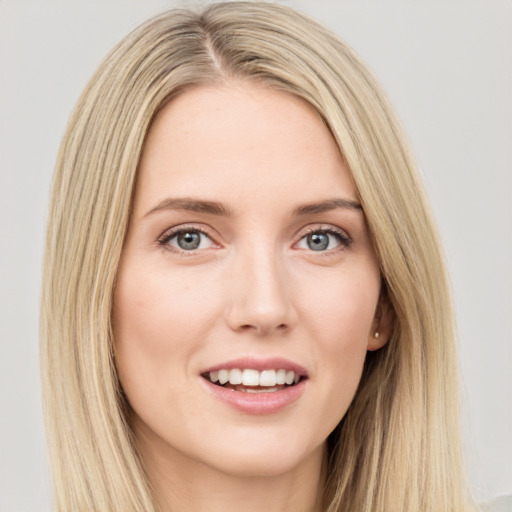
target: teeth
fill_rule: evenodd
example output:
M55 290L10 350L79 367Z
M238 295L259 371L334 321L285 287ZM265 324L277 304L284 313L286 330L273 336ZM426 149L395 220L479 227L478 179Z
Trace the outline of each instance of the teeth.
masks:
M218 372L219 382L222 385L229 381L229 371L227 370L221 370ZM212 372L210 373L214 373L216 372Z
M259 376L259 386L274 387L276 384L276 371L274 370L263 370Z
M244 369L242 373L242 384L245 386L259 386L260 382L259 383L260 379L259 373L257 370L249 369Z
M228 382L232 385L257 386L268 387L267 391L273 391L279 389L274 386L298 384L300 376L293 371L287 371L284 369L276 369L264 370L260 372L254 369L221 369L221 370L209 372L209 380L214 383L219 382L222 386Z
M280 388L276 387L267 387L269 388L261 389L256 389L250 388L244 389L240 389L241 392L252 394L260 393L265 392L263 393L275 392L280 391Z
M237 385L242 384L242 371L239 369L231 369L229 373L229 381L231 385Z

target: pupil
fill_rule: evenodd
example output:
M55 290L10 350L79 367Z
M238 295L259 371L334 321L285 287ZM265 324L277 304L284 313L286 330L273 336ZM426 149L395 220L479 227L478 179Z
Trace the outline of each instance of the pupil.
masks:
M179 234L178 233L178 237L177 241L180 248L186 250L191 250L195 249L199 246L200 242L200 237L199 233L195 232L184 232Z
M314 233L307 236L307 243L309 248L315 251L320 251L324 250L328 247L329 243L329 238L327 234L323 233Z

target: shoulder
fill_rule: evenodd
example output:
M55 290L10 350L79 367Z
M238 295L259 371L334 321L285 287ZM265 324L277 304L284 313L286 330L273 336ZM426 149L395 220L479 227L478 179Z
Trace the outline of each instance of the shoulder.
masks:
M507 496L501 496L487 501L480 504L482 512L512 512L512 494Z

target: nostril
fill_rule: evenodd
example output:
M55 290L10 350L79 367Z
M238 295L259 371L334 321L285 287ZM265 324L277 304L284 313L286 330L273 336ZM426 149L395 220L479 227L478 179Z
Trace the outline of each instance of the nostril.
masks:
M283 333L288 330L288 325L283 323L276 326L270 325L261 325L255 326L256 329L258 334L264 336L269 335L269 334L278 332L279 333Z
M289 329L287 325L283 323L276 326L277 327L262 325L256 325L246 324L239 326L236 330L239 332L244 332L253 331L260 335L265 336L274 332L283 332Z

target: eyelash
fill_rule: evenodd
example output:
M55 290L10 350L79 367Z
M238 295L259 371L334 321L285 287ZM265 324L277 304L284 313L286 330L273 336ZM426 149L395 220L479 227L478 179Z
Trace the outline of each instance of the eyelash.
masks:
M169 243L170 240L181 233L189 231L199 233L207 237L215 244L211 235L205 230L192 225L175 228L171 228L165 231L157 240L158 245L162 247L165 250L185 256L190 256L197 253L196 249L188 251L174 248ZM342 250L348 248L353 242L346 232L340 229L337 229L331 226L327 227L315 226L307 229L300 237L297 243L309 235L316 233L323 233L331 235L339 241L341 247L324 251L319 251L319 253L323 253L332 254L332 252Z
M170 240L181 233L188 232L196 232L201 234L213 241L213 237L205 230L194 226L185 226L177 228L171 228L167 230L159 237L157 241L159 245L165 250L185 256L189 256L194 254L198 251L189 251L177 249L171 246L169 243Z
M326 227L312 227L307 230L300 238L300 240L311 234L316 233L324 233L329 234L335 237L340 243L343 248L348 248L353 242L353 241L344 230L338 229L331 226ZM320 251L323 252L331 252L329 251Z

